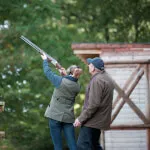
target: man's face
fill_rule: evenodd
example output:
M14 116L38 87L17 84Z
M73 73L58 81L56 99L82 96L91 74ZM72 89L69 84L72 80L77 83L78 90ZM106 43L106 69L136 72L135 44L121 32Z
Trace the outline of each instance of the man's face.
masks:
M89 66L89 73L92 74L94 70L95 67L94 67L92 63L91 63L87 66Z

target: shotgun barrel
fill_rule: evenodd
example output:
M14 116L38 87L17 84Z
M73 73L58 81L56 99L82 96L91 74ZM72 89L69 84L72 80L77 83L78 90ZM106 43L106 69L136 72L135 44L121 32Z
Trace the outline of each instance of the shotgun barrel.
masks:
M19 37L25 42L32 47L38 52L41 54L45 53L47 57L48 61L50 61L57 69L61 69L63 67L56 61L58 60L56 60L45 52L45 51L40 48L35 44L25 37L23 36Z

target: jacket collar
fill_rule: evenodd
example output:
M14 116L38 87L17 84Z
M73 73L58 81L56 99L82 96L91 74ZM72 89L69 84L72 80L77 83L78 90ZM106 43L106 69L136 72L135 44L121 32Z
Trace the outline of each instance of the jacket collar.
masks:
M91 76L91 79L98 75L98 74L102 74L106 71L104 70L99 72L98 72Z

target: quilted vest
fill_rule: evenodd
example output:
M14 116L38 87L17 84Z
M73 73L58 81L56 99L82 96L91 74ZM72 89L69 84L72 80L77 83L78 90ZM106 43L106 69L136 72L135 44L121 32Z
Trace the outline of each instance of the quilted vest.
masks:
M74 108L75 98L79 92L80 90L80 85L78 83L65 78L63 78L61 83L59 87L60 88L55 88L51 99L50 103L47 108L44 116L55 120L67 123L73 123L75 118L74 113Z

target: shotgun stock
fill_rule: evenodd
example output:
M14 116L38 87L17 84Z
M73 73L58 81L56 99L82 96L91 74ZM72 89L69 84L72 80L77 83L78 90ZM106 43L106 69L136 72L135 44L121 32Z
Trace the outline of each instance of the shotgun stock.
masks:
M61 69L63 67L56 61L58 60L56 60L45 52L45 51L40 48L35 44L25 37L23 36L20 37L20 38L29 45L34 48L37 52L41 54L45 53L47 57L48 61L50 61L57 69Z

